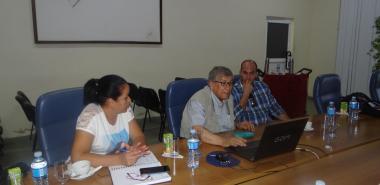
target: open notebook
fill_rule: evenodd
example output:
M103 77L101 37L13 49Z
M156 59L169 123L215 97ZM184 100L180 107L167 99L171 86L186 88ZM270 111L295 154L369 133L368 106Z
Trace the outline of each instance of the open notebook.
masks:
M144 185L160 183L164 182L171 181L171 176L166 172L160 173L156 173L148 175L140 176L140 174L139 169L148 167L161 166L161 164L152 152L150 152L150 154L139 158L137 162L132 166L128 166L128 167L124 165L112 166L109 167L110 172L113 183L113 185L123 185L127 184L140 185Z

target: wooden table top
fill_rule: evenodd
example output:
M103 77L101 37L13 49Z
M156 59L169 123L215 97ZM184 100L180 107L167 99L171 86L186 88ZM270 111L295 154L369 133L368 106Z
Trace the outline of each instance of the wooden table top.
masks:
M180 140L180 153L185 156L184 159L174 159L160 157L164 148L162 144L158 144L150 146L151 150L157 157L163 165L168 165L171 169L170 174L172 177L172 181L166 184L236 184L269 175L271 176L287 169L317 161L316 157L311 153L298 150L292 152L263 159L256 162L251 162L236 156L241 162L237 167L231 168L222 168L211 165L206 162L206 157L209 152L223 150L222 147L215 146L204 143L201 144L200 148L202 155L200 161L200 167L195 170L195 176L191 176L191 171L187 166L187 153L186 140ZM337 135L332 144L332 149L329 150L324 147L323 132L323 128L322 124L323 116L317 116L313 118L313 126L315 130L311 132L304 132L298 147L307 148L313 151L321 157L329 156L338 153L343 152L356 147L367 144L380 139L380 124L376 124L377 119L364 116L361 117L358 125L350 125L345 117L341 116L337 119L340 126L337 130ZM89 184L100 185L111 185L112 183L108 168L103 168L92 177L79 181L71 180L66 184L71 185ZM52 173L53 170L49 170L49 185L59 184L54 177ZM260 138L264 127L258 127L256 135L254 139ZM24 185L32 184L30 174L24 178Z
M185 156L183 159L178 159L164 158L160 156L164 148L162 144L152 145L151 149L163 165L168 165L171 169L170 174L172 177L172 181L164 184L178 184L179 182L182 184L234 184L239 182L248 180L280 171L292 166L296 166L316 159L308 153L297 151L264 159L254 163L238 157L241 161L240 166L233 168L223 168L212 166L206 162L206 157L209 152L224 150L220 147L214 146L208 144L202 143L201 148L202 155L200 161L200 167L195 170L195 176L191 176L191 171L187 166L187 155L186 140L180 140L180 153ZM92 184L97 185L111 185L112 183L108 168L102 168L101 170L91 177L80 181L70 180L66 183L69 185ZM59 184L53 176L53 170L49 169L49 184L54 185ZM30 174L24 179L24 185L32 185Z
M333 139L331 145L331 149L324 148L326 141L323 136L326 131L323 126L323 115L313 117L312 123L313 122L314 131L308 132L304 132L299 142L299 146L310 146L318 150L323 150L324 153L330 154L346 150L355 147L378 140L380 139L380 119L364 115L360 115L359 121L355 124L349 123L348 116L337 116L338 127L336 131L336 138Z
M349 149L349 150L330 155L320 160L313 161L307 164L288 169L278 173L242 183L240 184L247 185L287 184L296 185L305 185L307 184L314 185L317 180L323 180L328 185L367 185L371 184L376 185L380 184L380 141L376 141L364 145Z

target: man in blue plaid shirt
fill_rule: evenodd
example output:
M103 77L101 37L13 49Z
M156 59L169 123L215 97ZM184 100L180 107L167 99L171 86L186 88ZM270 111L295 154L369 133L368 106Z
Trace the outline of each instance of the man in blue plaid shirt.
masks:
M271 93L270 90L266 84L258 80L256 80L257 76L257 65L255 61L251 60L246 60L241 63L240 78L234 83L232 91L234 108L234 112L236 117L237 122L247 121L251 123L256 125L268 123L272 120L272 117L276 118L280 120L288 120L289 118L285 111L283 109L277 102Z

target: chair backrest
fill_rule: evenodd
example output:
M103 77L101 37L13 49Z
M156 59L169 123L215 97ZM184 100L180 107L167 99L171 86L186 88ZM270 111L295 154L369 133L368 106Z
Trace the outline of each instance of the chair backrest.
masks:
M184 80L186 78L180 77L175 77L175 81L180 80Z
M264 77L265 73L266 72L264 72L260 69L258 67L257 72L257 74L259 78L258 79L260 80Z
M21 95L18 93L15 97L15 98L21 106L28 120L34 124L35 122L35 106L31 104L30 100L24 95L26 94ZM20 90L19 92L21 92Z
M207 84L207 80L203 78L194 78L192 79L187 79L176 81L171 82L167 87L166 96L166 112L169 128L174 135L174 137L179 137L180 133L182 114L185 106L187 102L191 97L194 93L203 88Z
M371 76L370 83L370 87L369 87L371 98L376 101L379 101L380 103L380 70L377 70L373 72Z
M159 113L163 112L164 110L161 109L159 98L155 90L154 89L142 87L140 85L139 90L139 97L140 97L142 102L142 106L148 109L155 111Z
M166 107L166 90L160 89L158 90L158 94L160 102L161 108L163 111L163 113L165 113Z
M49 165L53 165L57 161L66 159L70 154L72 145L74 138L76 124L78 116L84 107L83 92L83 87L72 88L53 91L44 94L39 97L36 104L36 125L38 137L42 152Z
M31 104L32 104L30 100L25 94L23 91L17 91L17 95L21 96L25 99Z
M129 89L129 96L131 99L131 100L135 102L137 98L138 94L138 87L133 83L129 83L128 81Z
M324 75L319 75L315 80L313 90L313 97L314 103L319 114L324 113L326 112L326 108L329 102L329 101L333 101L337 104L341 95L341 82L339 76L335 74L322 74Z

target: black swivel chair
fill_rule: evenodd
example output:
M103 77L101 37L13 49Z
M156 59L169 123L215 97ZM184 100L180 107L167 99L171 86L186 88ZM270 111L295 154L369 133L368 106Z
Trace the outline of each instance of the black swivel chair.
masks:
M186 79L185 78L181 77L175 77L175 81L182 80Z
M17 91L17 95L21 96L23 98L28 102L29 102L29 104L33 105L30 100L25 94L23 91ZM35 112L33 112L33 115L30 115L26 114L27 117L30 122L34 123L35 122L31 120L34 120L34 116ZM33 138L32 137L35 125L36 124L32 124L31 132L30 133L30 137L29 139Z
M319 75L315 80L313 90L313 99L318 113L321 114L326 112L326 108L329 102L332 101L336 103L339 102L339 98L341 97L341 82L339 76L335 74L322 74L324 75Z
M144 131L145 129L146 117L147 119L148 114L150 114L149 111L150 110L154 111L160 114L160 122L161 120L160 127L159 136L158 138L161 142L163 130L165 122L164 110L161 106L161 104L158 96L155 90L154 90L150 88L141 87L140 85L139 90L139 97L141 97L142 105L146 110L144 119L143 124L142 130Z
M18 91L16 96L15 97L15 98L18 102L22 108L27 118L32 124L31 130L30 133L30 140L32 136L35 126L35 106L31 104L30 100L27 97L22 91ZM33 151L35 151L36 147L37 138L37 134L34 135L33 144Z
M135 85L137 84L131 83L128 82L129 88L130 88L129 92L129 96L131 99L133 103L133 106L132 108L134 111L135 105L141 106L142 104L139 98L138 91L138 87Z
M159 138L160 142L162 140L162 136L165 129L166 117L166 111L165 113L166 107L165 109L166 105L166 90L160 89L158 90L158 94L160 102L160 103L163 113L162 112L163 116L164 124L161 125L160 130Z
M0 126L0 156L3 156L4 154L3 149L5 144L4 143L4 139L2 137L3 132L3 128L4 127ZM1 164L0 166L0 171L1 169Z
M31 102L27 96L26 96L24 92L20 91L17 91L17 95L19 95L23 97L29 102Z
M380 102L380 70L377 70L373 72L370 79L370 88L369 86L370 93L372 100L374 100Z

